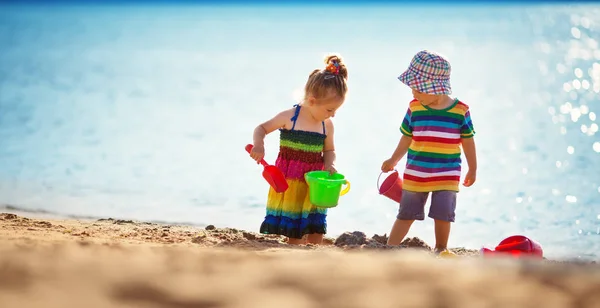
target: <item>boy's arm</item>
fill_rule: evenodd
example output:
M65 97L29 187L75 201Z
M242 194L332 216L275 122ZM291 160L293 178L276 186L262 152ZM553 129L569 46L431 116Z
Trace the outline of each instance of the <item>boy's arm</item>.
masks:
M406 154L412 141L412 137L410 137L406 135L402 135L402 136L396 148L391 157L391 159L396 165Z
M465 157L466 157L468 166L468 171L464 179L463 186L469 187L475 183L476 179L477 167L477 163L476 148L474 140L475 131L474 129L469 110L467 110L464 117L463 124L461 128L461 143Z
M473 136L469 138L462 138L461 141L465 157L466 157L467 162L469 170L469 171L473 172L477 170L477 163L476 148Z
M395 165L397 164L407 152L411 144L412 140L413 133L412 116L412 111L409 106L407 110L400 127L400 129L402 136L391 158Z
M477 164L476 149L474 139L475 131L471 117L470 111L468 108L463 118L463 124L461 128L461 142L463 149L465 157L466 157L468 166L470 171L475 172L477 168Z
M412 142L412 133L413 129L412 124L412 112L409 106L403 120L400 129L402 136L399 141L397 146L390 158L383 162L381 169L384 172L388 172L394 169L400 160L407 152Z

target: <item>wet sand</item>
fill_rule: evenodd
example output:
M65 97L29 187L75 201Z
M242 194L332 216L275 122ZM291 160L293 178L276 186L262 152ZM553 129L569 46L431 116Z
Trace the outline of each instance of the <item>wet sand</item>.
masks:
M180 226L110 219L92 220L34 218L30 215L1 213L0 221L0 307L250 307L268 308L345 307L600 307L600 266L595 263L558 262L546 260L519 260L504 258L482 258L476 251L457 248L453 250L460 256L452 259L435 258L426 243L416 238L407 239L403 248L385 246L385 235L368 237L362 232L346 233L335 239L328 238L324 245L288 246L283 238L228 228Z

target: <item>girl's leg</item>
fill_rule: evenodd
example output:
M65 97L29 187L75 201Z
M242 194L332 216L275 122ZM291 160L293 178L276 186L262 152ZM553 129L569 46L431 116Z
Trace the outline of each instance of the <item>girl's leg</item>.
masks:
M302 245L306 244L306 238L304 237L299 239L295 238L289 238L288 236L288 240L287 243L291 245Z
M324 234L320 234L314 233L313 234L309 234L307 237L307 242L311 244L315 244L318 245L322 244Z
M412 224L415 220L406 220L396 219L394 223L388 239L387 245L396 246L400 244L409 231Z

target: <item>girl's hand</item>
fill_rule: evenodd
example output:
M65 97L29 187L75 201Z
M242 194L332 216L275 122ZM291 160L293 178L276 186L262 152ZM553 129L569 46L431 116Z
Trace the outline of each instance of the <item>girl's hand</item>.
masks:
M264 152L264 146L260 145L254 145L250 153L251 158L253 158L258 164L263 159L265 155Z
M337 173L337 172L336 168L332 165L330 166L326 166L324 170L329 172L331 174Z
M476 179L476 171L469 169L464 179L463 185L466 187L470 187L471 186L475 183Z
M397 164L397 161L396 161L392 158L389 159L383 162L381 169L382 172L388 172L394 170Z

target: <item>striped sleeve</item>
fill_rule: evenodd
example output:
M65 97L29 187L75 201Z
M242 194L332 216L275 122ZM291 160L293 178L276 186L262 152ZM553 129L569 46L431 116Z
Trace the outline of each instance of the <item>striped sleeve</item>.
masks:
M411 119L412 113L410 107L409 107L405 115L401 125L400 130L402 134L408 137L412 137L413 136L412 132L413 132L412 122Z
M461 127L461 138L470 138L474 136L475 132L469 110L467 110L465 114L463 119L463 123Z

